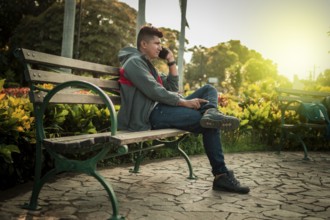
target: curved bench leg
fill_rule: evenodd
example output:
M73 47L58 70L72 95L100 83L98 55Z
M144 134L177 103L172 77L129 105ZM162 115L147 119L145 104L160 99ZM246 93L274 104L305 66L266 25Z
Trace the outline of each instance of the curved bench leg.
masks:
M50 178L56 175L56 169L52 169L49 171L42 177L41 176L42 158L43 160L42 154L42 150L41 143L37 140L36 147L36 154L35 161L36 159L35 166L35 174L32 193L29 203L25 203L22 207L22 208L30 210L38 210L42 209L38 206L38 200L39 194L45 182Z
M284 144L285 133L284 128L281 128L280 139L280 143L278 147L278 154L281 154L282 147Z
M35 180L33 187L32 196L31 194L30 202L23 205L22 208L30 210L39 210L42 208L38 207L38 200L39 194L43 186L48 179L56 175L56 169L53 169L48 172L40 179Z
M298 134L297 137L298 141L302 144L304 151L304 156L303 160L310 160L310 158L308 156L307 147L302 139Z
M115 193L110 184L108 184L106 180L105 180L103 176L101 176L97 171L93 173L92 172L92 176L96 178L102 185L106 191L109 197L110 201L112 205L112 207L113 213L111 218L109 219L112 220L124 220L125 218L119 215L118 208L118 202Z
M187 163L189 170L189 174L188 179L197 179L197 176L194 174L192 166L190 159L186 153L178 146L177 148L180 153L184 158Z
M133 169L130 169L130 172L133 173L139 173L140 166L144 158L144 154L141 152L140 151L140 155L139 155L135 158L134 167Z
M189 170L189 174L188 179L197 179L197 176L194 174L193 169L190 158L189 157L185 152L185 151L180 148L180 143L188 136L186 135L185 135L181 137L177 140L176 147L179 152L184 158L187 163Z

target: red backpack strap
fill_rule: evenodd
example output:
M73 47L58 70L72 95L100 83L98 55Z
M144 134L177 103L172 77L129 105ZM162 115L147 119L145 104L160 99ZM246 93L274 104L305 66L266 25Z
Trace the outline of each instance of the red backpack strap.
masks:
M125 71L124 68L120 68L119 73L120 73L119 80L118 80L120 84L124 84L130 86L134 86L134 84L128 79L124 76Z

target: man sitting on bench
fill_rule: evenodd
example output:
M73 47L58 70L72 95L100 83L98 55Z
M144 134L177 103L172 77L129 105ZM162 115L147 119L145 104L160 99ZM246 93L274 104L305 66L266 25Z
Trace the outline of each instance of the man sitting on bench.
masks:
M233 130L238 128L239 124L239 120L234 117L225 115L218 111L218 96L217 91L213 86L209 85L204 86L185 98L181 97L178 93L178 74L173 54L169 49L162 48L160 40L164 35L157 28L150 26L143 26L139 32L137 40L137 48L130 47L124 48L119 52L119 57L122 67L120 71L121 97L122 97L121 106L118 115L118 128L122 130L128 130L137 131L153 129L175 128L190 131L190 132L202 134L204 147L212 168L212 172L215 177L213 183L213 190L235 192L244 194L249 192L249 188L240 185L239 181L236 180L233 171L227 169L224 159L219 130ZM159 75L156 69L150 61L159 57L167 61L169 68L169 72L168 76Z

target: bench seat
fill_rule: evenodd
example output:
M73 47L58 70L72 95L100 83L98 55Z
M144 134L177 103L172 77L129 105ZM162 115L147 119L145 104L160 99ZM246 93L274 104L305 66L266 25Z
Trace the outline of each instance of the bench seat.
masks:
M146 141L162 139L170 137L175 137L181 135L188 134L189 132L178 129L161 129L157 130L153 130L133 132L127 131L119 131L112 137L111 132L107 132L94 134L88 134L72 136L67 137L63 137L44 139L43 142L44 146L50 148L54 151L60 154L73 153L79 151L80 153L93 151L102 147L102 144L111 144L115 146L128 145L128 144L144 142Z

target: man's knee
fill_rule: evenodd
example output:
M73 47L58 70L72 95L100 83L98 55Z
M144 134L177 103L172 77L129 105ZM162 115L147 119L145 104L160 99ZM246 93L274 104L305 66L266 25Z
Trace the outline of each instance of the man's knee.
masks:
M202 87L206 87L204 88L211 90L216 90L216 89L213 85L209 84L206 84Z

